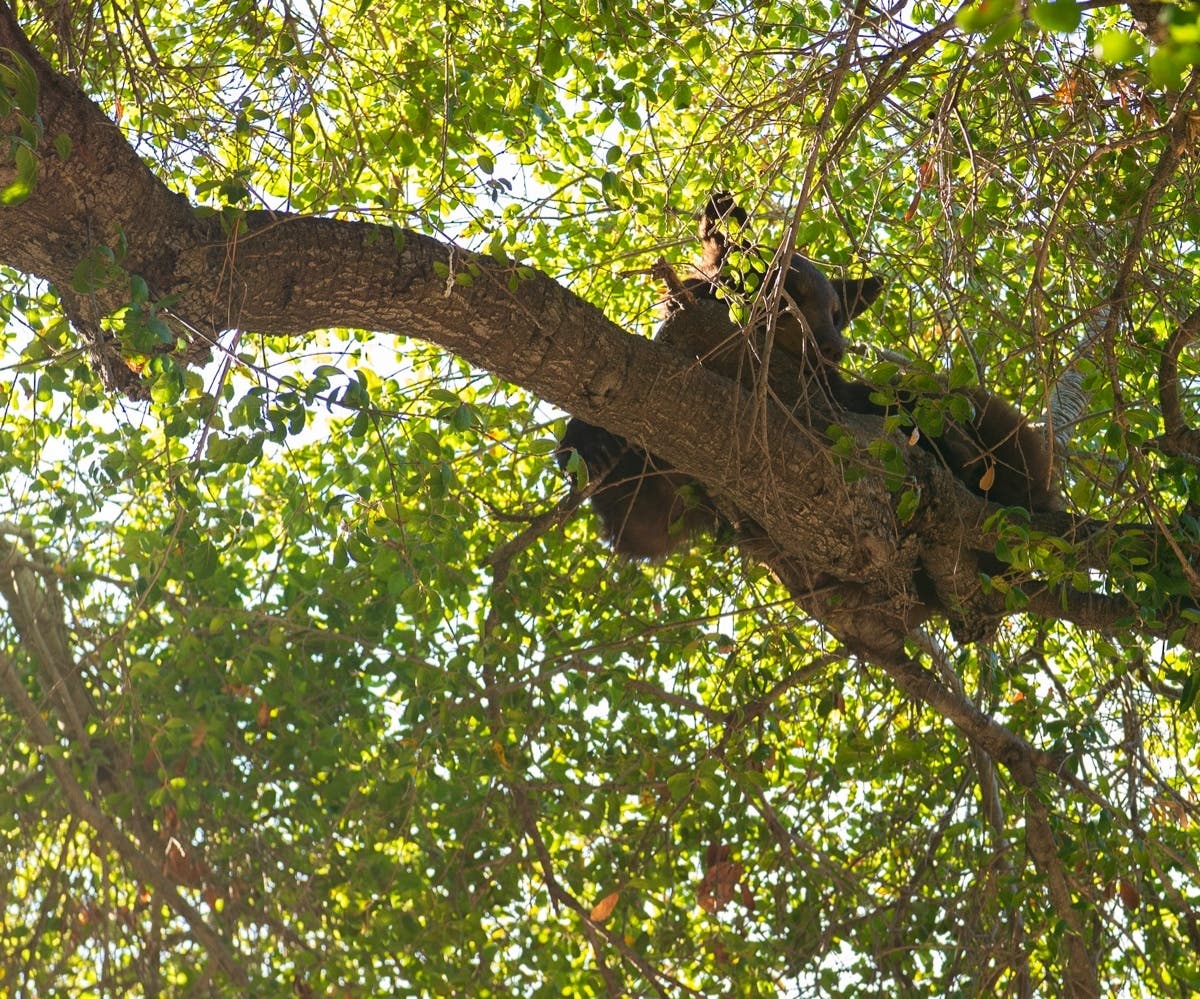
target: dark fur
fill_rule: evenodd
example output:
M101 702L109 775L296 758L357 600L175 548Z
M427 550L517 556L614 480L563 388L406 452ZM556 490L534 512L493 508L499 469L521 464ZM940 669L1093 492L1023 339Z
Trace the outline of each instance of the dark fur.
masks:
M704 255L686 280L674 283L656 339L692 356L730 378L746 381L744 348L748 345L762 357L770 341L778 351L769 356L771 388L788 405L804 403L813 388L821 392L836 410L883 416L899 413L907 426L919 397L902 389L884 391L896 400L887 404L871 399L877 388L859 380L847 380L837 368L846 353L845 327L877 299L884 285L875 277L832 281L807 259L795 254L790 258L773 323L758 322L741 331L729 319L726 304L717 300L717 290L741 291L723 275L730 250L740 247L720 227L727 219L743 225L747 217L727 193L710 198L699 231ZM714 506L699 484L660 459L628 444L623 438L573 417L559 445L558 461L565 466L571 450L579 452L597 486L591 501L616 552L629 557L659 559L720 523ZM965 424L947 420L945 433L933 438L918 434L918 444L937 455L969 488L996 502L1040 511L1061 509L1062 501L1051 482L1051 456L1044 439L1012 406L979 388L960 391L971 404L974 418ZM764 269L763 290L769 293L778 271Z
M1006 506L1020 506L1037 513L1063 509L1062 497L1053 482L1052 454L1042 433L1030 425L1021 413L1007 402L980 388L966 388L955 391L970 402L973 415L969 422L960 422L947 417L944 432L935 438L920 434L916 443L934 454L973 491L991 501ZM884 416L900 412L903 426L912 427L911 412L918 399L912 392L896 391L896 405L884 405L870 399L876 388L862 381L847 381L837 374L836 400L847 411Z
M631 558L659 560L698 533L715 530L719 523L719 517L701 486L660 459L628 444L623 438L577 418L572 418L559 444L558 460L565 467L572 450L577 451L586 462L589 478L602 480L592 498L592 503L602 522L603 534L620 554Z

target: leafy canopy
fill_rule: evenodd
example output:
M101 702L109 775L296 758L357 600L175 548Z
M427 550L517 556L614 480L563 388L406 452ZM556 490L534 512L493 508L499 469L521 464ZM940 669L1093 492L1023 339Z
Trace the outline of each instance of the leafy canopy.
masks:
M1103 635L1014 615L993 648L958 647L937 633L923 654L1006 727L1069 762L1032 791L1018 786L941 718L844 653L762 572L721 547L701 547L658 568L613 562L588 517L541 520L566 490L549 457L562 414L432 347L345 329L283 340L241 330L197 373L156 352L174 334L143 285L108 325L153 390L145 405L109 397L81 355L55 292L9 269L0 290L6 389L0 424L6 579L32 566L30 581L4 588L0 859L5 877L2 988L29 995L212 995L995 994L1060 991L1075 913L1104 989L1141 997L1197 990L1195 656L1127 629ZM1104 351L1079 363L1092 402L1072 442L1070 501L1101 517L1163 524L1163 551L1114 546L1105 578L1075 570L1070 546L1038 541L1011 523L1002 554L1081 587L1135 594L1148 622L1188 589L1177 553L1196 541L1196 463L1158 454L1157 360L1192 296L1198 257L1193 127L1174 127L1179 88L1193 88L1195 11L1168 7L1152 43L1118 6L994 3L885 7L823 3L448 3L94 5L49 21L23 9L24 29L61 71L76 75L170 187L215 213L263 207L416 228L551 273L633 333L652 333L660 255L681 266L693 254L694 209L712 189L737 191L768 245L787 238L819 260L888 278L886 302L851 331L864 348L900 352L1036 411L1074 356L1084 315L1119 284L1129 313ZM42 630L62 638L87 710L73 719L37 664L16 592L43 594ZM27 80L0 76L15 177L0 202L20 202L37 182L27 149L40 140ZM246 980L228 973L185 910L117 845L131 842L222 941ZM1059 864L1035 869L1022 848L1031 796L1048 810ZM108 247L78 269L71 293L87 296L121 254ZM1194 418L1197 361L1183 354L1181 385ZM73 782L115 826L106 831L66 792ZM53 746L43 747L36 718L53 718Z

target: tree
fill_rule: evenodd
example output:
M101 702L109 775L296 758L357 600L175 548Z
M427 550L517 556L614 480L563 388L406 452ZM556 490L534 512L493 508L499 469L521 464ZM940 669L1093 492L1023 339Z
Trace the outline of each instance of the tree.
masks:
M782 4L554 8L522 3L319 10L220 4L149 12L113 4L0 12L0 237L9 391L0 429L4 472L3 647L5 985L22 994L958 994L1177 995L1199 988L1194 777L1200 537L1193 268L1197 259L1195 13L1182 7L985 3L969 9ZM1032 515L990 506L879 418L784 409L651 340L661 259L685 268L698 206L716 188L738 192L761 240L888 279L887 299L854 327L857 371L958 385L976 380L1034 413L1073 385L1088 402L1063 456L1069 513ZM629 437L702 482L729 516L756 528L647 566L613 561L550 457L561 416L544 401ZM919 566L945 595L953 621L906 628ZM966 642L967 611L997 636Z

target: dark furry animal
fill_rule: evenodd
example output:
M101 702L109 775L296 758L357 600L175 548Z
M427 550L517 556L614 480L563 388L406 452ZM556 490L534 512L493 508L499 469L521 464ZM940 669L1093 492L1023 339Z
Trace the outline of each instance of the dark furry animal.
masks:
M813 381L834 405L849 412L898 418L901 428L915 427L913 414L922 402L922 394L897 385L876 386L863 381L846 379L838 368L848 348L842 331L879 296L883 284L876 278L830 280L807 259L793 254L785 280L781 306L774 328L774 346L800 362L800 380L809 389ZM1007 402L979 387L936 391L939 403L952 393L968 401L971 415L967 420L944 419L942 432L934 436L917 434L916 443L937 456L969 488L993 502L1043 512L1062 509L1062 497L1052 483L1052 455L1043 435ZM706 279L708 290L720 285L726 256L739 245L722 233L718 223L724 218L744 226L747 217L726 192L711 198L699 231L704 254L696 276L683 283L685 290ZM696 329L696 323L666 323L656 339L670 341L681 351L700 353L695 349L712 335ZM778 397L792 404L799 401L794 385L789 392L772 383ZM785 367L785 377L795 377L795 371ZM681 297L676 293L668 302L677 303ZM715 345L707 342L706 351L715 351Z
M721 223L745 224L746 214L724 192L710 198L698 231L704 255L685 281L671 280L664 321L655 339L698 358L706 366L745 384L753 378L745 363L747 346L769 365L769 383L776 397L788 405L805 406L816 390L832 409L879 416L898 416L900 426L911 427L922 396L901 386L877 386L844 377L838 369L847 348L843 333L850 321L867 309L882 292L882 282L874 277L833 281L799 254L791 257L778 289L779 270L763 266L762 286L780 302L774 316L753 318L746 329L735 326L717 292L740 293L744 285L725 274L731 250L752 251L726 234ZM665 462L600 427L572 417L559 445L558 460L565 467L573 450L581 456L596 487L591 501L616 552L631 558L659 559L687 543L698 533L718 527L721 519L702 486ZM918 444L938 456L966 485L994 502L1025 507L1035 512L1061 509L1063 501L1051 481L1052 457L1044 438L1012 406L979 388L957 391L971 406L969 421L946 419L940 436L915 435Z
M619 554L633 558L657 560L689 542L696 534L718 528L721 518L701 485L659 458L629 444L621 437L580 419L572 417L559 444L558 461L565 468L573 450L580 454L592 482L599 482L591 499L607 538ZM875 278L831 282L810 262L796 254L784 276L781 311L772 325L774 341L785 363L778 365L771 382L782 399L798 399L801 363L807 372L833 371L846 349L841 330L879 296L883 283ZM709 200L699 231L704 256L683 282L675 278L664 306L665 318L655 339L692 356L729 377L738 378L745 340L728 317L728 304L718 299L718 290L737 290L723 273L727 256L734 245L720 225L728 219L744 225L746 216L727 194L719 194ZM760 323L756 331L760 340L768 324Z
M577 418L571 418L559 443L557 455L560 465L566 468L571 452L576 450L586 464L590 480L602 479L590 500L601 521L603 534L617 552L629 558L659 560L699 533L713 531L719 527L720 518L703 488L695 481L649 453L628 445L624 438Z

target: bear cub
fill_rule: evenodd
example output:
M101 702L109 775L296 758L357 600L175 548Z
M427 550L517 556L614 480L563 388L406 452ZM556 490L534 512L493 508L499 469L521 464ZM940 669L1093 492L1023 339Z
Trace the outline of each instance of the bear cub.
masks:
M682 282L667 268L669 292L664 305L665 318L655 338L726 376L752 385L755 373L745 365L747 347L762 361L770 343L770 386L778 400L790 407L806 407L815 388L833 409L876 416L900 416L900 425L915 426L912 413L921 397L912 391L845 378L838 368L848 347L842 331L877 299L884 285L876 277L832 281L804 256L792 255L782 276L775 267L762 267L760 285L778 305L773 316L753 315L745 328L734 324L717 292L744 293L744 284L725 272L730 250L753 251L725 233L722 223L744 226L747 216L724 191L709 198L698 230L703 257ZM604 535L617 553L630 558L656 560L689 543L697 534L720 527L720 517L702 485L664 461L600 427L572 417L558 446L558 463L565 468L572 450L578 453L595 488L590 500L601 520ZM1016 409L983 389L955 390L968 401L972 418L963 422L947 419L941 436L914 435L918 444L935 455L973 491L999 504L1021 506L1036 512L1062 509L1062 499L1052 483L1052 454L1044 438Z

